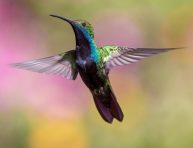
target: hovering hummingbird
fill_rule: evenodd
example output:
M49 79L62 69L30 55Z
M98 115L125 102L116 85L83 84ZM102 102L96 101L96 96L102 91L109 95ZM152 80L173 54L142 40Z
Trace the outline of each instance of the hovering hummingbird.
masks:
M83 81L88 88L91 92L94 99L95 104L102 118L108 123L112 123L113 119L115 118L119 121L123 121L123 113L117 101L112 89L108 76L109 72L113 67L125 65L133 63L150 56L179 48L135 48L116 46L109 46L97 47L94 40L94 35L93 28L90 23L84 20L73 20L68 18L55 15L49 15L55 17L67 22L71 25L74 32L75 33L76 45L75 49L56 55L40 59L18 63L11 64L12 66L23 69L30 70L36 72L56 75L60 75L74 81L79 73Z

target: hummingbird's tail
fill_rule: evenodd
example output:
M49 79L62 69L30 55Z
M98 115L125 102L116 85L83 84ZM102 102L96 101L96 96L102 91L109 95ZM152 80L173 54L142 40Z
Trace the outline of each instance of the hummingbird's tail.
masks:
M96 106L100 114L105 121L112 124L113 118L115 118L119 121L122 121L124 116L122 111L117 101L115 96L110 87L106 88L108 89L103 88L99 88L101 89L99 90L92 91L92 93L94 100Z

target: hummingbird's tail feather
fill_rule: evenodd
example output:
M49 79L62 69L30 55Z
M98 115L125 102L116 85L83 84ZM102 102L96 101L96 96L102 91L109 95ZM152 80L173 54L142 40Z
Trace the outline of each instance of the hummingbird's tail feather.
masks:
M119 121L122 121L124 116L122 111L118 103L114 94L111 89L112 88L107 88L109 89L104 90L106 89L100 89L100 91L95 90L95 92L92 92L95 103L96 106L102 118L109 123L112 123L113 119L114 118L115 118ZM102 90L104 91L101 91Z
M106 107L100 99L101 98L96 97L98 96L92 96L94 97L94 101L98 111L103 119L107 122L110 123L112 123L113 119L113 117L109 109L109 108Z
M110 108L111 113L113 116L115 118L120 121L122 121L124 116L122 111L119 105L115 96L113 92L111 90L110 95L111 95Z

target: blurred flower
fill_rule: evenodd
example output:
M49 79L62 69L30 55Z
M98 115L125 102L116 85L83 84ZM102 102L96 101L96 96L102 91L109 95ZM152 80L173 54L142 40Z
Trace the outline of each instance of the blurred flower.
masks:
M88 146L87 136L86 136L84 127L81 122L79 122L76 120L62 121L64 120L46 120L40 119L40 120L36 122L38 123L37 126L34 126L34 129L32 133L31 132L30 145L31 145L30 148L62 148L66 147L71 148L87 148Z

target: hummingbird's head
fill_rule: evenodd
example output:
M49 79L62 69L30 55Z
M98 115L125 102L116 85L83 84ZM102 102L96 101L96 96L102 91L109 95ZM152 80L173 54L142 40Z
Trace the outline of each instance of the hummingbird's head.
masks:
M91 40L94 39L94 34L92 25L88 22L84 20L73 20L68 18L55 15L50 15L50 16L58 18L63 20L69 23L72 27L74 31L76 39L76 43L78 44L86 41L86 42Z
M88 21L84 20L74 20L74 21L76 25L82 32L86 32L91 38L94 38L94 30L92 26Z

